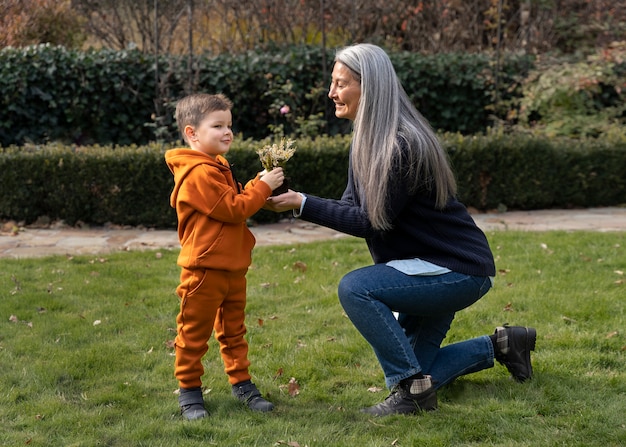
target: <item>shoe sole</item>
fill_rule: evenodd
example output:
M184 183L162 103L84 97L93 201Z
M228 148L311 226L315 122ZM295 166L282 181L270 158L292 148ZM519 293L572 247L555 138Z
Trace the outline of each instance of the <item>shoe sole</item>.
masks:
M532 365L530 357L530 352L535 350L536 344L536 328L527 328L526 341L525 359L528 366L528 377L515 378L521 383L529 379L533 376L533 372Z

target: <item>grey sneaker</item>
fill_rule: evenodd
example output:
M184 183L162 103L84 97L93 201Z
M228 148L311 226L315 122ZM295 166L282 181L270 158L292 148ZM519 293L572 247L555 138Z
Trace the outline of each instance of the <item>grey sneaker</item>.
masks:
M232 394L240 401L246 404L252 411L267 412L272 411L274 407L272 403L263 398L260 392L257 388L255 384L248 380L249 381L241 382L232 386Z
M185 419L190 421L208 417L208 413L204 407L203 397L201 387L187 389L183 388L179 388L179 395L178 399L182 417Z
M362 409L361 412L376 416L384 416L394 414L412 414L421 411L432 411L438 408L437 396L436 391L432 384L431 376L426 376L422 379L417 379L402 383L394 387L390 395L382 402L374 406Z

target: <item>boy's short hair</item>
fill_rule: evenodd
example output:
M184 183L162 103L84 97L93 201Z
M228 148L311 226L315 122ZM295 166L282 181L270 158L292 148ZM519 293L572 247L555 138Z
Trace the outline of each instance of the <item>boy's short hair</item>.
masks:
M232 101L222 94L212 94L198 93L184 97L178 101L176 106L175 117L181 137L186 141L186 137L184 133L185 127L189 125L193 127L197 127L202 119L208 114L215 111L219 111L232 110Z

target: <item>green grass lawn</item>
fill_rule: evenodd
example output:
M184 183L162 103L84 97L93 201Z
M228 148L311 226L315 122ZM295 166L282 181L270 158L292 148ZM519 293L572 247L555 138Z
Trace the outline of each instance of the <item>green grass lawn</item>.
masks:
M371 350L344 315L336 296L336 286L343 273L371 262L364 242L353 238L312 244L256 248L249 276L247 322L254 382L277 407L272 414L257 414L246 409L232 397L214 339L205 358L205 396L210 418L190 423L182 421L178 411L171 344L179 302L175 292L179 273L175 251L125 252L99 257L60 257L0 261L0 446L387 446L626 446L626 233L530 232L488 232L498 269L497 286L478 303L458 314L446 343L493 332L497 324L530 325L538 329L537 349L533 355L535 378L524 385L512 381L502 365L460 379L439 392L439 410L431 413L374 419L358 411L385 398L383 375ZM289 381L296 380L300 393L290 393Z

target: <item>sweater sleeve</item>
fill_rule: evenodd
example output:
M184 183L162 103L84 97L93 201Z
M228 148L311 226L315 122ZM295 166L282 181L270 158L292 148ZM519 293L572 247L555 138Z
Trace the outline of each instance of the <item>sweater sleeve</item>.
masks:
M322 198L315 196L307 195L306 201L302 210L301 218L310 222L320 225L354 236L364 238L369 237L375 232L364 209L360 206L358 198L355 197L351 175L351 171L348 176L348 184L340 200Z

